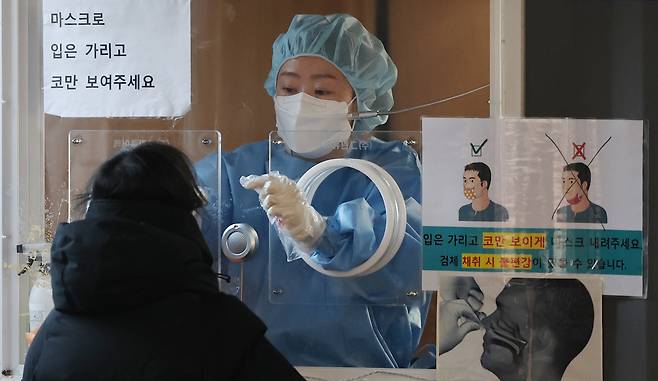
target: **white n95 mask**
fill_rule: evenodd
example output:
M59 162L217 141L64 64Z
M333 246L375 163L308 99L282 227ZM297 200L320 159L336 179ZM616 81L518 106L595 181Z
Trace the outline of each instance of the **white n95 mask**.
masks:
M303 92L288 96L274 96L277 130L287 146L290 150L303 157L311 159L319 158L328 154L342 143L346 143L349 139L352 129L347 117L349 105L345 102L340 102L315 98Z

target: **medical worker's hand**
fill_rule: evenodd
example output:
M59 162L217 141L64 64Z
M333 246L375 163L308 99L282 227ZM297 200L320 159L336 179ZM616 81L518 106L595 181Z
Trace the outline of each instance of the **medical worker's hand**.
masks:
M445 301L460 299L464 300L474 311L479 311L483 304L484 295L479 286L473 277L463 276L454 277L450 276L440 276L439 283L439 293L442 299Z
M258 193L261 206L266 212L270 221L274 222L280 230L293 239L299 248L307 253L311 252L322 235L326 226L325 220L305 199L294 181L283 175L274 172L260 176L252 175L245 177L241 177L240 182L244 188L254 190Z
M465 336L470 332L480 329L482 326L480 322L480 316L484 316L484 314L479 315L463 300L451 300L440 302L439 313L439 330L438 334L439 338L439 355L451 350L464 339Z

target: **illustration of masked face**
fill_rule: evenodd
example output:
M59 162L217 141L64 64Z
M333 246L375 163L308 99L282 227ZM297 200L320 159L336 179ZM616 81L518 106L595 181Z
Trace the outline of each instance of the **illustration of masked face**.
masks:
M577 176L579 172L573 171L566 171L562 172L562 191L565 195L565 199L570 205L574 205L579 203L586 198L587 189L588 185L587 182L580 184L580 181Z
M463 188L464 194L466 198L470 201L481 197L484 192L486 188L481 181L477 171L469 170L464 172L463 181L464 181Z
M530 316L525 290L520 286L507 286L499 295L496 300L497 310L482 321L486 331L483 341L483 353L480 360L483 367L495 374L502 379L508 378L507 375L514 374L513 378L524 379L527 372L527 364L529 360L529 353L528 342L531 331L529 326Z

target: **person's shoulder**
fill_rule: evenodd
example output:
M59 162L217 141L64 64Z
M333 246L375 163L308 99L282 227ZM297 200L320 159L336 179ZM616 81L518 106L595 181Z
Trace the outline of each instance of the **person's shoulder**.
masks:
M267 141L256 141L258 142L248 143L240 146L231 151L221 152L221 160L223 165L231 167L238 165L245 165L245 163L264 163L267 159L269 149ZM215 151L206 155L194 165L195 170L199 179L211 179L217 174L218 160L218 153Z
M458 220L461 221L471 221L473 220L472 216L473 214L472 204L469 203L462 206L460 208L458 212Z
M221 157L221 165L223 169L222 176L228 176L229 178L237 176L238 178L243 175L263 173L263 169L268 160L269 148L267 141L256 141L258 142L248 143L240 146L231 151L222 152ZM214 159L218 159L215 154ZM218 166L215 162L214 167Z
M469 203L470 204L466 204L462 206L461 206L459 210L460 214L468 211L473 208L471 208L471 204Z
M492 221L506 221L510 218L507 210L503 205L493 202L495 201L490 200L490 203L486 211L489 219Z
M492 202L494 208L494 212L499 215L506 220L509 217L507 208L504 206L495 202L491 201L491 204Z
M503 205L496 202L491 201L492 205L493 203L494 208L497 212L506 213L507 213L507 208Z
M606 210L601 206L597 204L591 202L591 207L593 212L601 214L606 214Z
M230 329L234 329L238 332L247 333L248 335L261 336L266 332L266 327L262 320L258 317L241 301L237 297L223 293L217 293L209 296L206 302L211 316L213 316L211 320L221 324Z
M247 155L267 155L268 151L268 140L261 140L254 142L244 144L230 151L222 151L221 156L223 160L238 158ZM217 151L213 151L205 156L197 162L197 166L205 164L209 165L217 162Z
M407 141L398 140L384 141L380 139L376 138L371 138L373 146L382 153L386 153L390 155L396 155L401 157L417 159L416 151L411 147Z
M609 222L607 220L607 213L605 209L601 206L593 203L590 203L591 217L592 215L593 222L605 223Z
M415 151L405 142L398 140L385 141L375 137L371 137L367 142L367 147L363 147L362 151L367 153L365 156L372 155L376 156L377 159L392 163L410 163L417 164L418 157Z
M502 205L493 201L490 201L490 203L493 209L498 210L502 210L506 211L507 209Z
M266 158L269 152L268 141L263 140L255 142L244 144L238 147L231 151L225 152L222 155L223 159L232 161L240 158L247 157L251 159L254 158L260 158L258 157Z
M228 294L218 293L219 294L208 295L204 302L205 306L201 325L207 327L206 336L208 340L205 344L204 351L209 358L214 358L217 362L209 365L209 372L220 374L224 373L229 374L236 372L243 366L242 361L250 356L253 348L265 339L266 326L248 307L237 298ZM225 351L223 347L230 347L231 351Z

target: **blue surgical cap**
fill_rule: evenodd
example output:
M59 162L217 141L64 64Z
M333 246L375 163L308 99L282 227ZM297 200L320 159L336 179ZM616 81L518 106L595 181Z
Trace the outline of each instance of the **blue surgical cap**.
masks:
M281 66L289 59L301 56L317 56L325 59L336 66L348 80L356 94L359 112L377 111L389 111L393 105L392 88L397 80L397 69L378 38L368 32L356 18L345 14L324 15L298 15L294 16L287 32L280 35L273 44L272 66L264 86L270 96L276 95L276 81ZM388 116L378 116L356 121L355 130L368 131L386 122Z

